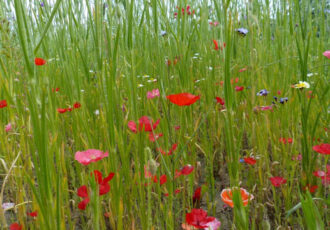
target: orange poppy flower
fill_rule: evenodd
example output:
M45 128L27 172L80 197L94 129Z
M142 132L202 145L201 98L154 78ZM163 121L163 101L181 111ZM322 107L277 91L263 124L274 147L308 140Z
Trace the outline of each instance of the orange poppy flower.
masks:
M229 189L223 189L221 193L221 197L223 202L227 204L231 207L232 207L233 209L234 205L232 198L232 189L228 188ZM241 198L242 196L243 205L246 206L250 200L251 200L255 197L252 194L248 193L245 189L241 188L240 187Z

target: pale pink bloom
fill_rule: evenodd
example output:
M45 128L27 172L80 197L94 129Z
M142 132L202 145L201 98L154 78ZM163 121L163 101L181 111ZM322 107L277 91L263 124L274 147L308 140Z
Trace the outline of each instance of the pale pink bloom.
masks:
M324 52L323 55L329 59L330 59L330 50L328 50Z
M274 108L271 106L262 106L259 108L263 111L267 110L271 110Z
M108 157L108 152L103 153L102 151L94 149L88 149L88 150L81 152L79 152L79 151L75 153L75 160L76 160L80 163L84 165L87 165L93 162L96 162L106 157Z
M148 91L147 94L147 99L153 99L151 98L159 97L160 96L159 89L153 89L152 91Z
M222 223L215 218L214 220L208 223L207 224L208 227L206 228L203 229L205 230L218 230L220 228L221 224Z
M11 131L12 127L12 125L13 124L9 123L5 126L5 131L7 132Z

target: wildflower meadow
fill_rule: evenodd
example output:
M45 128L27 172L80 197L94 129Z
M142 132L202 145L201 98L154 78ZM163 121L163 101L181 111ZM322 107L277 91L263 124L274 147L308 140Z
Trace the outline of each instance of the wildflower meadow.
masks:
M330 227L329 197L330 171L329 113L330 17L330 1L324 0L86 0L0 0L0 230L104 230L138 229L163 230L169 229L242 230L256 229L265 230L324 230Z

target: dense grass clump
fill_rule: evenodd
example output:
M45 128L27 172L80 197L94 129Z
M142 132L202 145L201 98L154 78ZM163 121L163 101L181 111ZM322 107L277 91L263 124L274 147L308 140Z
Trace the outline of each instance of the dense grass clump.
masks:
M330 164L328 160L329 150L329 112L330 4L325 0L308 1L230 0L215 1L181 0L166 1L150 0L47 0L43 1L3 0L0 4L0 148L0 219L1 229L277 229L326 229L329 224L329 202Z

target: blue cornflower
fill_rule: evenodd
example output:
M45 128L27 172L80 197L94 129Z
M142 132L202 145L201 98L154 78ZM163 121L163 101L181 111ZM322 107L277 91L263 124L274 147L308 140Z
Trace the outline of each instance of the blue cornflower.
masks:
M234 31L236 31L243 36L245 36L248 32L248 30L244 28L239 28Z
M284 98L280 98L280 103L283 104L288 101L288 98L286 97Z
M257 96L267 96L269 92L270 91L265 90L267 89L264 89L260 90L257 94Z

